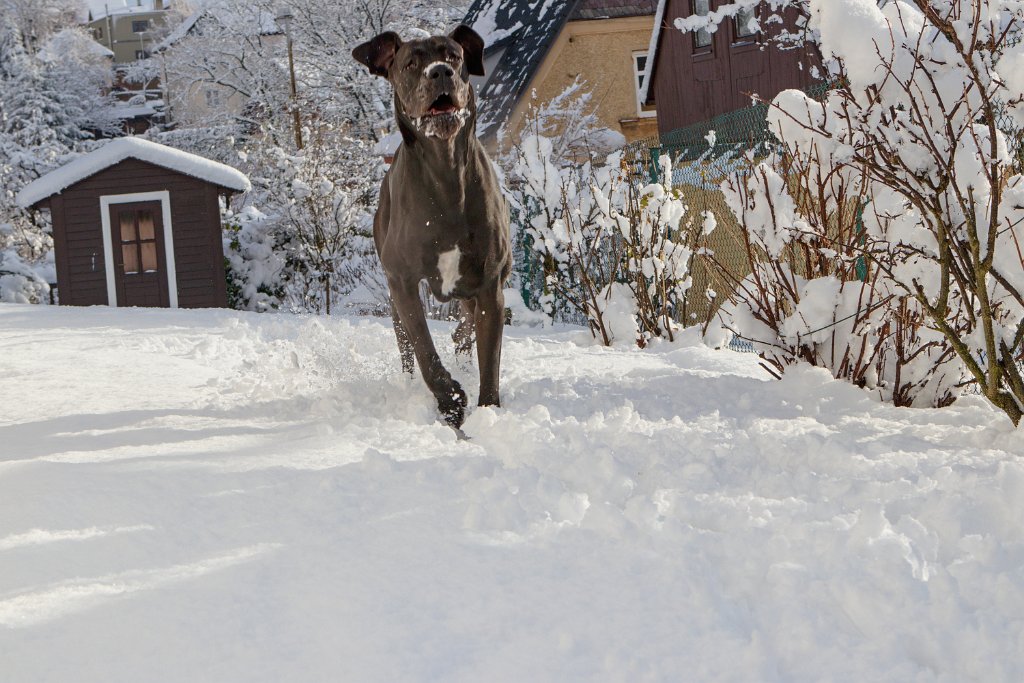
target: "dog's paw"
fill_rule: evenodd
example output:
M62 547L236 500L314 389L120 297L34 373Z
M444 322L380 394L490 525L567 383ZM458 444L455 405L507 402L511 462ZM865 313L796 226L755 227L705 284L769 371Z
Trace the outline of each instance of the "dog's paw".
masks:
M467 396L457 381L453 380L450 388L444 393L438 396L438 407L447 424L457 429L462 425L465 419L465 409L467 405Z

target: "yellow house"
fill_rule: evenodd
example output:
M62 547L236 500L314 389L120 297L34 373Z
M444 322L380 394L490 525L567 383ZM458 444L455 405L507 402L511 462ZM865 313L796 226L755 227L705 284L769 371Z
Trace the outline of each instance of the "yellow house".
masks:
M485 76L477 82L480 99L478 132L489 149L498 146L499 131L514 140L524 124L530 105L542 105L561 93L578 78L591 93L600 125L622 134L627 142L658 134L655 108L642 104L640 96L657 3L653 0L551 0L538 7L535 0L476 0L468 11L464 23L471 25L485 39Z
M151 54L154 46L161 40L166 33L169 13L162 0L154 0L152 8L139 5L118 7L110 10L103 16L94 19L91 14L86 26L96 41L114 53L114 64L123 64L148 58Z

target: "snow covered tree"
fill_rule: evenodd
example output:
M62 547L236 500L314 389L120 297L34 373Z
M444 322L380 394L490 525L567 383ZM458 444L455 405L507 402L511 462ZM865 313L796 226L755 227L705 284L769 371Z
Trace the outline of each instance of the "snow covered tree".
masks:
M247 294L246 307L278 306L296 310L330 313L336 310L342 297L361 285L372 292L379 278L372 271L372 212L383 168L379 158L368 163L367 144L349 137L346 130L325 124L311 125L304 150L296 151L266 144L263 138L251 138L243 155L254 188L245 198L245 208L240 211L240 237L232 247L236 253L228 259L253 257L271 264L258 266L257 284L239 284ZM251 295L262 287L276 292L277 301ZM239 274L252 269L239 263L234 268ZM272 259L262 247L271 245L276 254ZM272 281L264 276L273 271ZM239 275L239 283L249 276Z
M84 6L82 0L0 0L0 21L17 36L22 48L30 54L40 49L48 38L62 29L76 26L84 14Z
M290 25L301 119L328 119L334 124L346 124L358 139L378 141L391 125L391 93L386 83L353 66L350 47L384 30L393 29L407 34L445 31L463 13L463 2L397 4L392 0L350 0L327 4L313 0L298 0L287 5L293 16ZM187 112L181 101L200 86L215 86L249 103L256 125L266 125L268 120L279 117L276 127L288 131L290 109L286 39L275 20L280 8L275 0L210 0L189 34L175 41L166 51L165 64L170 78L176 110ZM185 121L190 125L220 124L224 121Z
M4 252L8 278L17 276L27 289L16 299L39 300L38 281L52 280L52 264L45 260L52 246L45 217L25 211L14 205L14 197L22 187L59 164L63 158L97 133L109 133L117 130L118 124L110 101L103 96L103 90L109 82L109 62L96 49L96 44L78 28L61 27L60 21L77 21L76 15L63 11L64 4L34 3L30 0L12 0L0 6L0 172L0 249ZM24 279L26 270L37 263L44 274L35 279ZM12 280L8 279L7 293L11 291Z

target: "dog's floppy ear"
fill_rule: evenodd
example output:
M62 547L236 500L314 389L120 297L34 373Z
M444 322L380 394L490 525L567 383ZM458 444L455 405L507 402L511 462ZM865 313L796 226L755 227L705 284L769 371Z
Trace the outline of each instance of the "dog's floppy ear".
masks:
M403 43L400 37L396 32L388 31L381 34L353 49L352 56L359 62L368 67L370 73L382 77L387 78L390 67L398 50Z
M476 76L485 76L483 63L484 47L484 41L473 29L465 25L461 24L452 31L449 37L463 47L464 60L470 74Z

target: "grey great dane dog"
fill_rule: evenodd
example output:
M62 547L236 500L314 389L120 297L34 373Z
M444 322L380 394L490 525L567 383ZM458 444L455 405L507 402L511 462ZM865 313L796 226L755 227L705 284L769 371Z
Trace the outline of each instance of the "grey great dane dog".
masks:
M461 386L444 367L433 344L419 295L419 282L426 280L434 296L440 301L461 300L461 319L453 336L457 352L469 354L475 338L480 378L479 405L499 405L499 374L504 318L503 286L511 270L508 205L486 153L476 136L476 97L468 76L484 74L483 59L484 41L470 28L461 24L450 35L403 41L397 33L387 31L353 49L352 55L375 75L386 78L393 86L395 114L403 140L382 183L374 225L375 246L386 274L391 296L393 321L404 372L413 373L414 359L446 422L457 429L464 421L467 398Z

